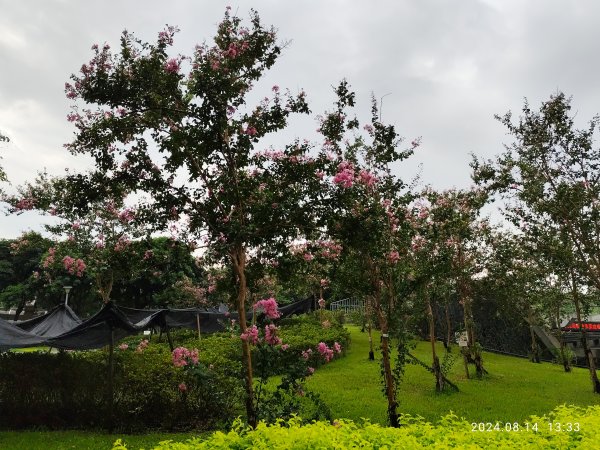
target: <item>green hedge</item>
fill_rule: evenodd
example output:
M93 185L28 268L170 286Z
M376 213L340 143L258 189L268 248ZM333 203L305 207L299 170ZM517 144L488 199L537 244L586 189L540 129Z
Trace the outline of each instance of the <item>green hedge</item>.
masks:
M194 333L182 332L173 335L175 345L199 349L201 362L210 368L209 376L200 381L193 379L181 369L173 366L170 351L164 338L160 344L155 337L142 353L134 351L144 336L132 336L121 342L130 345L125 351L115 347L114 407L111 416L108 399L108 378L107 351L45 353L41 352L0 354L0 428L21 428L40 427L52 429L71 428L102 428L113 424L116 430L140 432L147 429L179 430L184 429L213 429L225 427L236 417L243 414L243 381L241 361L241 347L239 337L223 333L205 336L200 341ZM331 345L336 341L346 347L349 343L349 333L340 326L323 329L320 323L312 319L300 320L282 327L281 336L291 347L279 355L273 366L277 371L307 348L324 341ZM178 389L182 381L188 387L184 393Z
M425 448L448 449L452 448L485 449L589 449L598 448L598 436L597 431L600 427L600 406L584 408L560 406L545 417L530 417L530 427L537 423L538 431L526 430L525 424L520 424L520 431L509 431L509 426L503 423L498 425L502 431L472 431L474 425L451 415L442 418L439 424L433 425L421 419L403 416L404 426L396 429L368 423L358 424L348 421L340 421L333 424L318 422L303 426L296 421L268 426L261 423L256 430L249 430L237 423L229 433L216 432L206 440L194 439L181 443L166 441L156 446L155 450L237 449L345 449L354 448L377 449L418 449ZM564 428L578 424L579 431L556 431L557 422ZM120 440L114 444L113 450L126 450ZM549 422L553 423L553 430L548 426Z

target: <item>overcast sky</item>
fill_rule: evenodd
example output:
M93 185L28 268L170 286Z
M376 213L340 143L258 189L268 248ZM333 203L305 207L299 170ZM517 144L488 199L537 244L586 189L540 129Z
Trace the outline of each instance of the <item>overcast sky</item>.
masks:
M371 92L378 98L386 94L382 111L384 121L391 122L408 141L422 136L422 145L414 156L397 170L406 180L414 177L422 166L421 181L437 188L469 187L469 153L490 157L502 151L502 144L510 141L500 123L493 119L494 114L520 110L525 96L536 107L558 89L573 97L573 105L582 124L600 111L600 50L600 2L592 0L411 0L364 1L322 0L298 1L257 0L252 2L121 0L86 1L64 0L0 1L0 129L11 138L11 144L0 144L1 163L14 186L31 179L42 169L58 175L67 167L85 171L88 161L70 156L62 146L73 139L74 126L65 120L70 106L64 94L64 84L91 56L91 44L107 42L116 48L124 28L151 42L167 23L182 29L175 39L174 53L190 54L196 43L211 39L227 5L245 19L251 7L258 11L264 23L276 26L282 40L290 41L278 63L256 90L267 92L272 84L306 91L314 115L330 107L333 97L331 87L345 77L357 93L359 115L368 118ZM16 217L0 216L0 238L14 238L27 229L40 229L41 219L32 212ZM315 120L298 121L281 139L314 137Z

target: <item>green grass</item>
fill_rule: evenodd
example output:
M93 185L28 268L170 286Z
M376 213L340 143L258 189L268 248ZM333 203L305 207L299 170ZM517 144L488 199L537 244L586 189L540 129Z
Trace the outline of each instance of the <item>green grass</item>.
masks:
M460 393L435 394L433 376L420 366L408 365L398 394L399 412L422 416L433 423L450 411L472 422L490 421L513 422L522 422L531 414L544 415L560 404L572 404L582 406L600 404L600 396L592 394L588 370L575 368L571 374L564 373L561 366L546 363L534 364L524 359L484 353L484 363L490 374L482 380L466 379L462 362L458 357L448 377L460 387ZM368 361L368 339L366 333L361 333L358 327L349 326L352 336L352 344L345 357L319 368L307 383L309 388L319 393L332 410L334 417L358 420L364 417L381 424L386 424L386 403L381 391L379 361ZM191 433L170 434L116 435L81 431L47 432L24 431L20 432L0 432L0 449L110 449L116 438L123 438L130 449L149 448L163 440L184 441L195 434ZM412 353L426 363L431 361L429 343L420 342ZM379 335L374 333L374 342L379 343ZM440 344L439 355L443 357L443 349Z
M113 444L117 439L121 439L130 449L151 448L163 440L184 441L194 436L205 435L209 433L151 433L140 435L127 435L80 431L5 431L0 433L0 449L13 450L47 450L88 449L92 450L111 449Z
M562 366L547 363L535 364L525 359L484 353L484 365L490 374L482 379L466 379L462 359L457 357L448 378L459 386L460 392L436 394L433 376L420 366L408 365L398 393L399 412L414 415L419 415L433 422L450 411L473 422L485 421L522 422L531 414L543 415L562 403L583 406L600 404L600 395L592 394L588 369L575 368L572 373L564 373ZM335 417L359 420L364 417L381 424L386 424L386 402L381 392L379 361L368 361L368 338L366 333L361 333L358 327L348 326L352 334L352 345L345 358L335 361L317 370L307 384L312 390L317 391L331 408ZM431 363L431 351L429 342L420 342L412 353L424 362ZM445 353L441 343L437 350L440 357ZM379 335L374 333L374 342L379 343ZM453 348L454 353L458 354L458 348Z

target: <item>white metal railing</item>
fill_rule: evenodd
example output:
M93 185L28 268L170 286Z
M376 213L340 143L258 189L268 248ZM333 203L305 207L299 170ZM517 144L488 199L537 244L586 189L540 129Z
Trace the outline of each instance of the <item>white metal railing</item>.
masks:
M351 311L360 310L364 309L364 304L363 300L358 299L354 298L348 298L346 299L339 300L330 303L330 310L334 311L337 310L342 310L346 313Z

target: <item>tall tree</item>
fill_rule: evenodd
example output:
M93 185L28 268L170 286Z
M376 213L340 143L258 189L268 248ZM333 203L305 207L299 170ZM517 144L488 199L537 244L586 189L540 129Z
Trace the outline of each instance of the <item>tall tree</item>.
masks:
M293 113L309 113L304 91L294 95L273 85L267 97L254 107L247 106L247 97L253 86L276 61L281 52L274 28L264 28L257 13L252 12L249 27L244 26L240 18L230 13L228 8L211 45L198 45L191 56L169 55L176 29L170 26L159 34L156 44L144 43L125 31L118 52L112 52L109 45L93 46L94 56L66 86L66 96L75 102L68 119L77 127L76 137L68 147L72 153L90 156L97 166L92 173L67 176L68 186L73 207L84 210L97 199L114 196L115 191L136 192L143 197L135 218L163 230L171 220L184 219L189 236L203 239L208 248L207 259L231 266L236 292L233 301L238 312L241 331L246 333L247 267L249 258L266 249L283 248L314 221L318 211L310 201L320 190L321 181L315 174L326 158L310 158L308 143L295 142L280 149L257 151L255 147L261 138L284 128ZM248 423L256 425L251 354L248 341L242 340Z
M558 238L553 246L546 246L545 250L549 259L569 272L573 300L577 310L581 312L580 289L587 284L600 289L600 261L599 257L600 227L600 148L595 144L600 115L591 119L587 128L577 129L571 110L571 99L559 92L543 103L538 111L532 110L526 100L521 117L515 123L510 112L496 118L505 125L514 140L495 161L473 161L474 180L490 189L501 193L511 204L507 209L509 218L516 224L528 227L528 235L535 239L550 228ZM585 331L582 327L582 343L585 349L594 393L600 393L600 383L596 374L594 360L588 347Z

